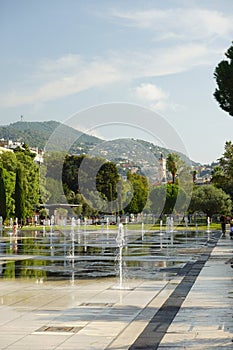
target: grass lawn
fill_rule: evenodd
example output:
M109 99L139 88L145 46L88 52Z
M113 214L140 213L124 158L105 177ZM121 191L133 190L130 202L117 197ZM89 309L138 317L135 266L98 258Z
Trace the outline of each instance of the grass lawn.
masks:
M38 226L32 225L28 225L30 226L25 226L21 229L26 230L45 230L50 232L51 228L50 226L36 225ZM130 230L142 230L142 224L140 223L137 224L131 223L126 226ZM160 230L160 225L156 224L155 225L149 224L144 224L144 230ZM91 231L102 230L102 226L100 225L87 225L85 230ZM62 226L54 225L52 230L70 230L71 226L67 225L66 227ZM209 229L212 230L220 230L221 228L220 224L216 223L211 223ZM178 230L182 231L186 230L185 226L183 225L174 225L174 230ZM196 230L196 226L194 224L189 224L187 230L190 231ZM198 225L198 230L207 230L207 225ZM117 225L109 225L108 229L111 230L117 230ZM82 224L79 228L83 231L84 230L84 226ZM165 230L167 226L163 225L162 229ZM104 230L106 230L106 225L104 225ZM8 231L10 228L5 227ZM75 230L77 230L77 226L76 225Z

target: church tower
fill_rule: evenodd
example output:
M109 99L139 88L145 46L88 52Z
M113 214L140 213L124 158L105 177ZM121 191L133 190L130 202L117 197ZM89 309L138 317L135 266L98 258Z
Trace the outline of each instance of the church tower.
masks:
M163 157L162 153L158 160L159 164L158 175L159 181L161 184L165 184L167 183L166 170L166 158L163 158Z

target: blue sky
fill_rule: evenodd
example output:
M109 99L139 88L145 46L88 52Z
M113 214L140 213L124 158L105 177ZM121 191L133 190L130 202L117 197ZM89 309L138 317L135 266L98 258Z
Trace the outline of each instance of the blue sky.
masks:
M19 120L22 114L25 121L35 121L56 120L69 124L72 116L76 115L74 126L85 130L83 117L79 117L79 112L97 106L116 102L137 105L157 113L169 124L182 140L191 159L203 163L210 163L220 157L224 150L225 140L232 140L233 130L232 125L233 119L220 109L213 97L215 86L213 75L214 70L233 40L233 3L227 0L209 1L158 1L154 0L128 1L30 0L0 0L0 38L1 44L0 67L0 124L5 125ZM144 118L136 113L126 136L124 124L115 128L93 128L93 121L97 125L99 121L93 109L88 121L92 128L92 133L104 138L124 136L139 137L137 125L141 125L136 118ZM109 122L116 123L117 116L109 112ZM127 108L124 117L127 122ZM144 125L149 131L151 125Z

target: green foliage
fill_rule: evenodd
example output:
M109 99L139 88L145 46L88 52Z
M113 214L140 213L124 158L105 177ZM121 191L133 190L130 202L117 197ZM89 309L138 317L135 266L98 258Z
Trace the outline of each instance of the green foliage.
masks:
M41 220L42 220L46 219L49 215L49 210L46 208L41 208L39 211L39 216Z
M167 214L171 214L173 211L174 207L176 203L177 198L179 189L178 185L172 184L167 184L166 189L167 190L166 195L166 199L164 208L164 212Z
M22 145L24 146L19 146L14 149L14 153L16 153L20 154L20 153L24 156L28 156L33 159L34 159L36 154L35 153L30 151L29 146L26 144Z
M149 190L148 181L146 177L139 174L136 174L128 173L127 177L130 182L131 182L133 191L132 198L130 202L125 209L125 212L135 214L142 212L146 205L149 193Z
M45 202L48 203L52 204L57 203L65 203L67 202L66 197L69 198L70 192L69 190L65 191L66 194L67 192L67 196L65 196L63 189L64 189L61 181L54 179L50 177L47 177L46 180L46 189L50 194L49 199ZM71 202L71 200L68 200L68 202Z
M26 148L24 153L20 150L14 154L16 154L17 164L19 164L22 168L22 169L24 176L24 192L25 204L24 202L25 210L25 217L30 217L33 215L34 207L39 204L40 200L39 179L39 165L34 162L34 157L33 157L28 153L28 149Z
M15 173L13 172L9 172L5 171L4 173L4 177L6 194L6 210L7 208L6 216L8 220L10 217L14 217L15 207L14 193L15 187Z
M224 173L227 177L229 177L233 178L233 146L231 141L227 141L225 144L223 156L219 159L219 163Z
M111 162L107 162L103 164L98 172L96 179L96 187L99 192L106 197L108 201L116 200L117 196L117 184L119 180L119 177L117 168L115 164ZM111 187L111 192L110 190Z
M64 208L57 208L56 211L59 216L63 218L66 218L68 213L68 210Z
M211 218L214 214L221 214L219 213L231 214L232 204L230 197L221 189L217 188L213 185L203 185L201 186L196 186L193 193L189 208L189 211L193 213L195 211L204 213Z
M170 173L171 173L172 177L172 182L174 185L175 181L175 177L177 173L178 169L178 165L177 163L179 159L179 157L178 155L174 153L170 153L169 155L168 153L167 160L167 168Z
M0 216L2 216L4 222L4 219L5 221L7 215L6 198L6 192L5 183L3 175L3 170L4 169L0 168Z
M107 202L117 199L117 184L119 180L118 170L115 164L111 162L107 162L103 159L98 157L80 156L69 156L67 155L64 161L62 175L63 188L69 203L74 203L76 193L77 194L82 194L82 203L76 203L78 204L82 204L83 212L87 215L97 215L100 207L102 211L107 210ZM73 192L72 196L70 192ZM102 204L106 202L106 205Z
M215 69L214 75L218 88L215 89L214 96L219 105L224 111L228 112L230 116L233 116L233 46L231 46L224 55L227 57L227 60L223 60L219 63Z
M25 219L26 215L25 210L25 181L24 174L22 166L18 166L17 170L16 168L16 173L15 192L15 215L18 219L20 224L24 224Z
M46 168L45 174L46 172L46 177L48 177L61 181L63 174L63 168L67 166L66 158L66 156L68 160L69 156L64 152L49 152L44 154L44 164L45 165L41 166ZM73 159L71 155L71 157L69 165L73 164L69 168L71 169L76 168L72 166L74 165L74 163L72 163L71 159Z
M34 211L35 206L39 204L40 200L39 183L39 168L38 164L34 163L34 155L33 157L29 154L26 145L24 149L17 149L14 153L9 151L4 153L0 155L0 166L3 170L3 177L5 186L6 198L6 218L8 219L12 217L18 216L19 204L16 204L17 197L16 182L16 173L18 173L20 168L23 175L23 188L22 193L24 200L24 212L23 216L24 218L32 216ZM15 209L17 213L16 216Z
M219 165L214 167L212 174L212 183L217 187L222 189L228 194L232 197L230 198L233 199L233 145L231 141L226 141L223 155L219 160Z
M158 216L160 216L163 214L165 205L166 197L166 191L167 193L166 185L162 185L154 188L150 191L150 195L149 196L151 201L151 205L150 208L152 213Z
M98 138L84 134L70 127L55 121L36 122L32 122L18 121L20 122L13 123L7 126L0 127L0 138L9 139L16 141L24 142L31 147L36 147L44 149L50 137L59 126L59 136L57 139L57 144L54 143L54 151L61 148L66 149L70 139L78 140L73 144L73 151L77 150L77 147L84 144L95 144L100 141Z
M170 214L174 211L174 207L175 207L177 211L181 212L185 211L187 203L187 195L183 188L180 187L176 184L168 184L164 185L158 186L151 190L150 194L151 206L151 210L153 214L155 214L159 216L165 214Z

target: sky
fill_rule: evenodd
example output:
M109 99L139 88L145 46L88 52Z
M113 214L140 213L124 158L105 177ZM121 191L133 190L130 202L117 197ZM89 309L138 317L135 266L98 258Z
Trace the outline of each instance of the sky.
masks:
M231 45L233 38L233 2L229 0L194 1L170 0L121 0L117 1L91 0L0 0L0 41L1 45L0 66L0 125L6 125L20 120L23 115L23 121L43 121L56 120L105 139L124 137L144 138L149 141L160 138L158 122L168 125L166 139L179 137L192 160L204 164L215 162L223 154L225 142L233 138L233 119L219 107L213 96L216 85L213 74L218 63L225 58L224 54ZM154 121L143 116L145 110L155 114ZM128 116L131 105L131 113L136 108L138 112ZM120 122L116 113L121 113ZM117 109L116 103L122 107Z

